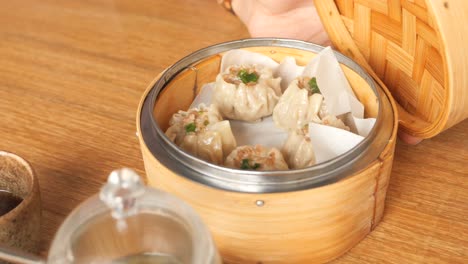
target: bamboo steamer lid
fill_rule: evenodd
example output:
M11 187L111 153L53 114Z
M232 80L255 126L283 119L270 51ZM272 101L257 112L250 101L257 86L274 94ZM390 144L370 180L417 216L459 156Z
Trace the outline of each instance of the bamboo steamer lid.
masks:
M468 45L468 27L464 26L468 23L468 2L464 0L340 0L331 1L318 0L315 4L325 28L334 46L347 56L352 58L368 71L381 86L386 86L397 101L401 128L411 135L424 138L429 138L458 123L468 117L468 54L465 50Z

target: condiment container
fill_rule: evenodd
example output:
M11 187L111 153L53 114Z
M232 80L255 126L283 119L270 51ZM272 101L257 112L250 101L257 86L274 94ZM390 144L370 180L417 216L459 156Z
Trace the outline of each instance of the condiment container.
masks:
M15 247L33 253L37 252L41 230L41 198L38 177L30 164L24 159L16 154L0 150L0 245L7 245L11 247Z

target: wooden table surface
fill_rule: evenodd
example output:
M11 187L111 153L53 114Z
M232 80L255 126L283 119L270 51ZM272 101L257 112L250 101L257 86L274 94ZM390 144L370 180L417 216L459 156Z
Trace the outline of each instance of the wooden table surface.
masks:
M135 130L135 117L138 103L145 88L158 73L184 56L202 47L221 42L248 37L248 32L238 19L218 6L214 0L142 0L138 1L98 0L69 1L65 0L17 1L2 0L0 11L0 149L14 152L30 161L39 177L43 203L43 225L41 253L45 254L58 227L71 210L86 198L97 192L111 170L125 166L134 168L144 176L143 164ZM388 192L385 216L379 226L357 246L334 263L468 263L468 119L451 129L416 146L408 146L398 141L393 172Z

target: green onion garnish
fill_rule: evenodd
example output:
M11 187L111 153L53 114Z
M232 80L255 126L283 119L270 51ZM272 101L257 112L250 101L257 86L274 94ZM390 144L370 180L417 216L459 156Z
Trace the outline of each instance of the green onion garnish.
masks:
M250 73L249 74L247 70L243 69L238 72L238 76L244 84L247 84L253 82L257 82L257 81L259 77L255 72Z
M312 93L312 94L317 93L319 93L320 95L321 92L317 84L317 82L316 77L312 77L308 83L310 89Z
M253 164L255 165L250 165L249 163L249 159L243 159L241 163L240 169L246 170L250 170L249 169L255 170L259 168L261 164L257 163Z
M185 128L186 133L193 132L195 132L196 128L196 124L194 123L190 123L186 125Z

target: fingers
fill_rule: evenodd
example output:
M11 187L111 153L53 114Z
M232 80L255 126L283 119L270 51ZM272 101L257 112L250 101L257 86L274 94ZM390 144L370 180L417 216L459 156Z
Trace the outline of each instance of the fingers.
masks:
M273 37L298 39L324 45L329 45L330 43L328 36L323 27L314 5L312 1L294 0L281 1L263 0L251 1L253 0L233 0L232 5L233 9L236 14L246 26L252 37ZM292 5L285 6L286 1ZM276 13L280 11L284 13Z
M247 26L248 24L255 12L253 11L256 9L256 5L257 5L256 1L250 0L232 0L231 5L232 3L232 9L242 22Z
M314 5L313 1L309 0L280 0L282 1L274 0L256 0L259 6L260 6L271 15L278 15L283 14L295 9L309 7L315 6Z
M421 138L415 137L408 134L400 130L398 132L398 137L404 142L410 145L416 145L420 143L423 139Z

